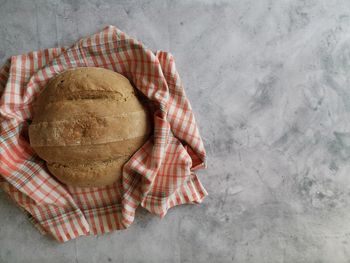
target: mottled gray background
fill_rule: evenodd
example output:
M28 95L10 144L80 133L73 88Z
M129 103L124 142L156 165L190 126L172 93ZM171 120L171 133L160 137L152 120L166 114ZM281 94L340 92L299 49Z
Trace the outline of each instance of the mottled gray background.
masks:
M84 237L62 244L40 235L2 192L0 196L0 262L75 262L308 262L350 262L350 4L349 0L337 1L274 1L270 0L228 1L74 1L34 0L24 1L0 0L0 63L12 55L59 45L69 45L81 37L97 31L110 24L141 40L152 49L162 49L172 52L194 110L208 153L208 169L198 174L210 194L201 205L190 205L173 208L162 221L141 209L135 223L128 230L97 237Z

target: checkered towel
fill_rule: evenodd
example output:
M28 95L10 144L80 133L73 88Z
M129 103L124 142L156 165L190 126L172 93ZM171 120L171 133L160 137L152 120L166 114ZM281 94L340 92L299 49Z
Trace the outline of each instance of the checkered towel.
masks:
M131 225L134 220L136 208L140 205L152 213L163 217L169 208L183 203L200 203L207 194L204 188L194 173L195 169L204 168L206 154L189 102L186 97L171 54L161 51L152 52L141 43L112 26L108 26L101 32L80 40L71 47L52 48L11 57L0 71L0 186L28 215L30 219L41 232L51 234L57 241L64 242L82 235L93 235L126 228ZM33 151L29 145L27 131L32 115L32 102L46 86L48 80L67 69L76 67L103 67L123 74L144 94L149 98L155 108L154 119L154 135L132 157L124 166L121 181L109 186L97 188L81 188L62 185L50 175L44 163Z

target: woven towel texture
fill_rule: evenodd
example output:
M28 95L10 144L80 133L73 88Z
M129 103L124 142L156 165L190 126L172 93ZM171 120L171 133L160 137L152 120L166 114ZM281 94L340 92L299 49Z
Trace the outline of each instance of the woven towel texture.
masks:
M176 205L188 203L200 203L207 194L194 171L205 166L206 154L190 104L186 96L176 68L173 56L168 52L160 51L153 52L139 42L113 26L108 26L98 33L82 39L69 48L61 47L42 50L11 57L0 71L0 186L18 206L26 212L30 220L40 231L51 235L61 243L82 235L93 235L126 228L134 221L136 208L141 206L152 213L163 217L168 209ZM32 114L33 102L51 78L68 69L77 67L101 67L115 71L127 77L150 101L154 108L154 132L150 139L142 146L124 166L121 180L112 185L99 188L81 188L62 185L50 175L43 162L30 147L27 134Z

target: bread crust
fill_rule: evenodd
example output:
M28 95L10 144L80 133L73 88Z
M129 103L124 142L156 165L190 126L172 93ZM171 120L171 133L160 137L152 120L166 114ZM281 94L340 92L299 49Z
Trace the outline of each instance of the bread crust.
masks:
M46 161L49 171L62 182L69 185L83 187L97 187L111 184L120 178L123 165L147 140L151 132L151 124L148 109L139 99L133 87L125 77L115 72L100 68L87 67L68 70L58 75L52 79L34 104L34 116L29 129L30 144L39 156Z

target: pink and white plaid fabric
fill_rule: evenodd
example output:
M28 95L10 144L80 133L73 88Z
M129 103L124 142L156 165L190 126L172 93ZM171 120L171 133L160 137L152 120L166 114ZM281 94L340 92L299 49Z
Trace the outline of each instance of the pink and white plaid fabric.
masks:
M70 48L61 47L42 50L11 57L0 71L0 186L28 215L30 219L41 232L51 234L57 241L64 242L82 235L100 234L129 227L134 220L136 208L140 205L152 213L163 217L169 208L183 203L200 203L207 193L193 171L205 167L206 153L188 100L175 67L174 59L171 54L161 51L153 52L138 41L130 37L115 27L109 25L101 32L80 40ZM121 181L109 186L98 188L81 188L62 185L50 175L44 163L32 150L28 141L27 130L32 114L32 102L45 87L49 79L69 68L75 67L103 67L123 74L148 98L155 109L154 116L154 134L133 156L124 166Z

